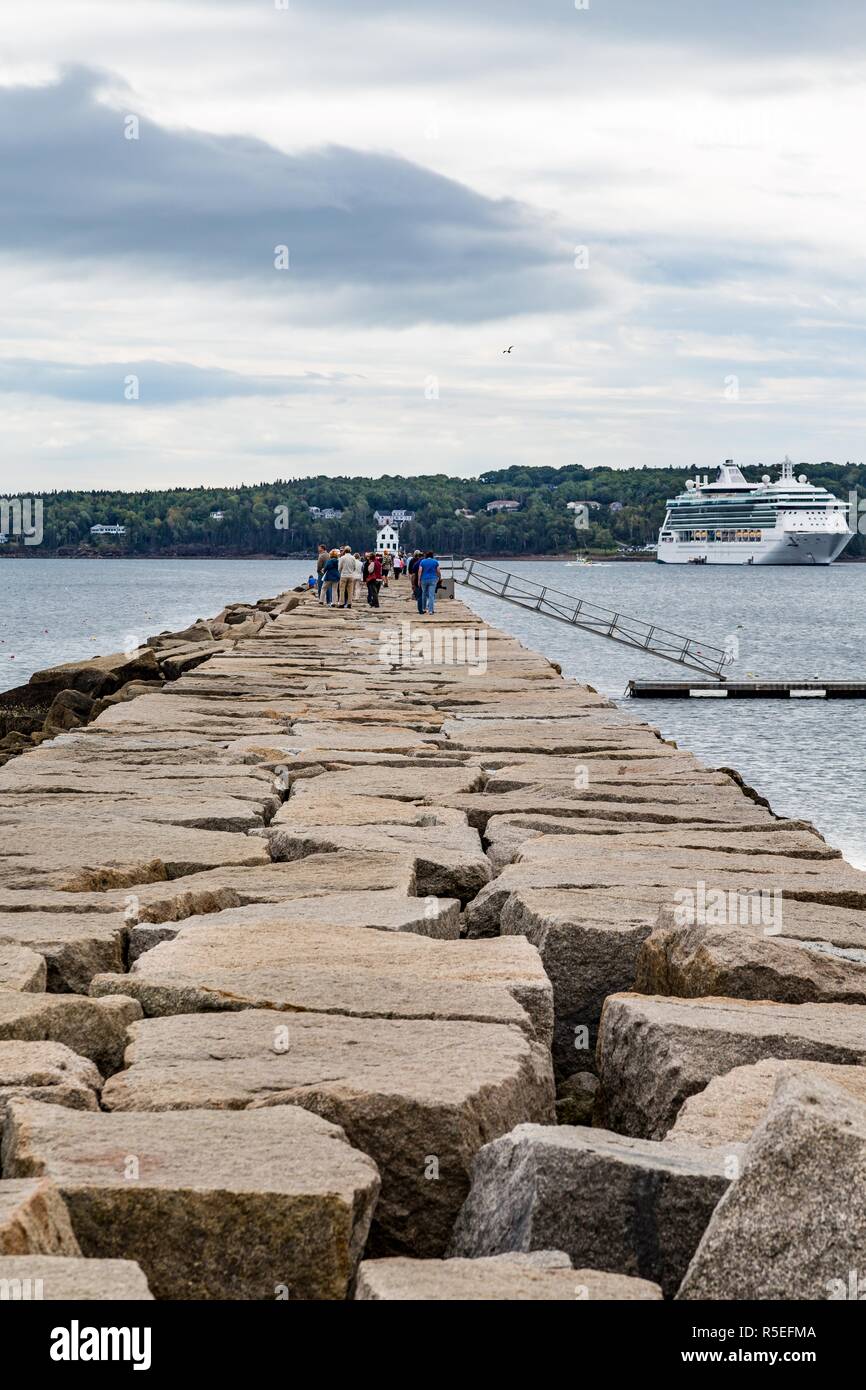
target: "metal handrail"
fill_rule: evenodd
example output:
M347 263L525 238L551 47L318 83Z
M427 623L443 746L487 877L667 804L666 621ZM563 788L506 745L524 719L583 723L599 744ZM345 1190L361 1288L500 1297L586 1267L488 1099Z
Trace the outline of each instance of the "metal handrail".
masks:
M456 582L489 594L504 601L542 614L674 663L709 674L723 681L722 669L733 661L733 655L726 650L589 602L574 595L532 581L474 558L440 557L451 564L451 575Z

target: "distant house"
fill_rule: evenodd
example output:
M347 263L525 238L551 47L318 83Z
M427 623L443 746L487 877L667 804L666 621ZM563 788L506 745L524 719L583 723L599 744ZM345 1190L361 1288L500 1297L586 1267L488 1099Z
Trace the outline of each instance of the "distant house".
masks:
M374 519L378 526L407 524L414 520L415 513L404 509L395 509L389 513L381 513L377 511L374 514Z
M393 554L397 553L399 546L399 530L388 521L377 530L376 545L376 551L380 553L387 549Z
M590 500L585 501L571 501L566 504L567 509L575 512L582 509L599 510L601 505L598 501Z
M489 502L486 506L486 512L513 512L519 510L521 505L520 502L512 499L500 499Z
M618 501L615 501L609 504L609 512L615 513L623 510L624 504Z
M314 506L309 506L308 511L311 517L316 520L332 520L341 518L343 514L342 510L337 508L326 508L320 509Z
M121 536L126 534L126 527L118 524L96 524L89 529L92 536Z
M224 512L219 510L210 513L210 519L216 521L222 521L224 518Z
M468 518L472 518L474 514L469 510L465 508L455 509L455 516L459 517Z

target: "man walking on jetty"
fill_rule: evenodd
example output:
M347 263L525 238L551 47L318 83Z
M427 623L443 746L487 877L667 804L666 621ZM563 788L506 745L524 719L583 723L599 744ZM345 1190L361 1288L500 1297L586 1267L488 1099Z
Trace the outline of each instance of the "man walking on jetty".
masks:
M415 599L419 613L423 613L423 596L420 584L418 569L422 558L421 550L415 550L408 564L407 571L411 582L413 595Z
M419 611L433 615L435 611L435 596L436 588L441 576L438 562L433 552L429 550L419 564L418 571L422 601L419 607Z
M328 557L328 552L326 547L321 542L318 546L317 561L317 595L321 598L321 593L323 581L323 573Z

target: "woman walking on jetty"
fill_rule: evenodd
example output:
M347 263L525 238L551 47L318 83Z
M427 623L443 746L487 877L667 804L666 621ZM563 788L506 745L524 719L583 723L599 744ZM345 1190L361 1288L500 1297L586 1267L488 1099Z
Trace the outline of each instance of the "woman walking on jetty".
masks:
M373 553L368 560L365 579L367 586L368 596L367 601L369 606L379 609L379 592L382 582L382 563L381 556Z
M327 606L335 606L335 600L334 595L338 592L340 576L339 563L340 552L334 548L325 560L322 571L322 581L319 602Z

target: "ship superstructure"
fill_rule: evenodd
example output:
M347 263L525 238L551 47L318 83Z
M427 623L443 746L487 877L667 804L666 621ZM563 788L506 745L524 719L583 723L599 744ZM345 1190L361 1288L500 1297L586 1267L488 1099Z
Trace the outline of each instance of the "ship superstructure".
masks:
M810 485L804 475L794 476L794 465L787 457L775 482L766 474L760 482L750 483L732 460L726 460L714 482L707 478L687 480L685 490L667 503L667 512L658 540L658 561L665 563L729 564L831 564L855 534L848 524L848 506L823 487Z

